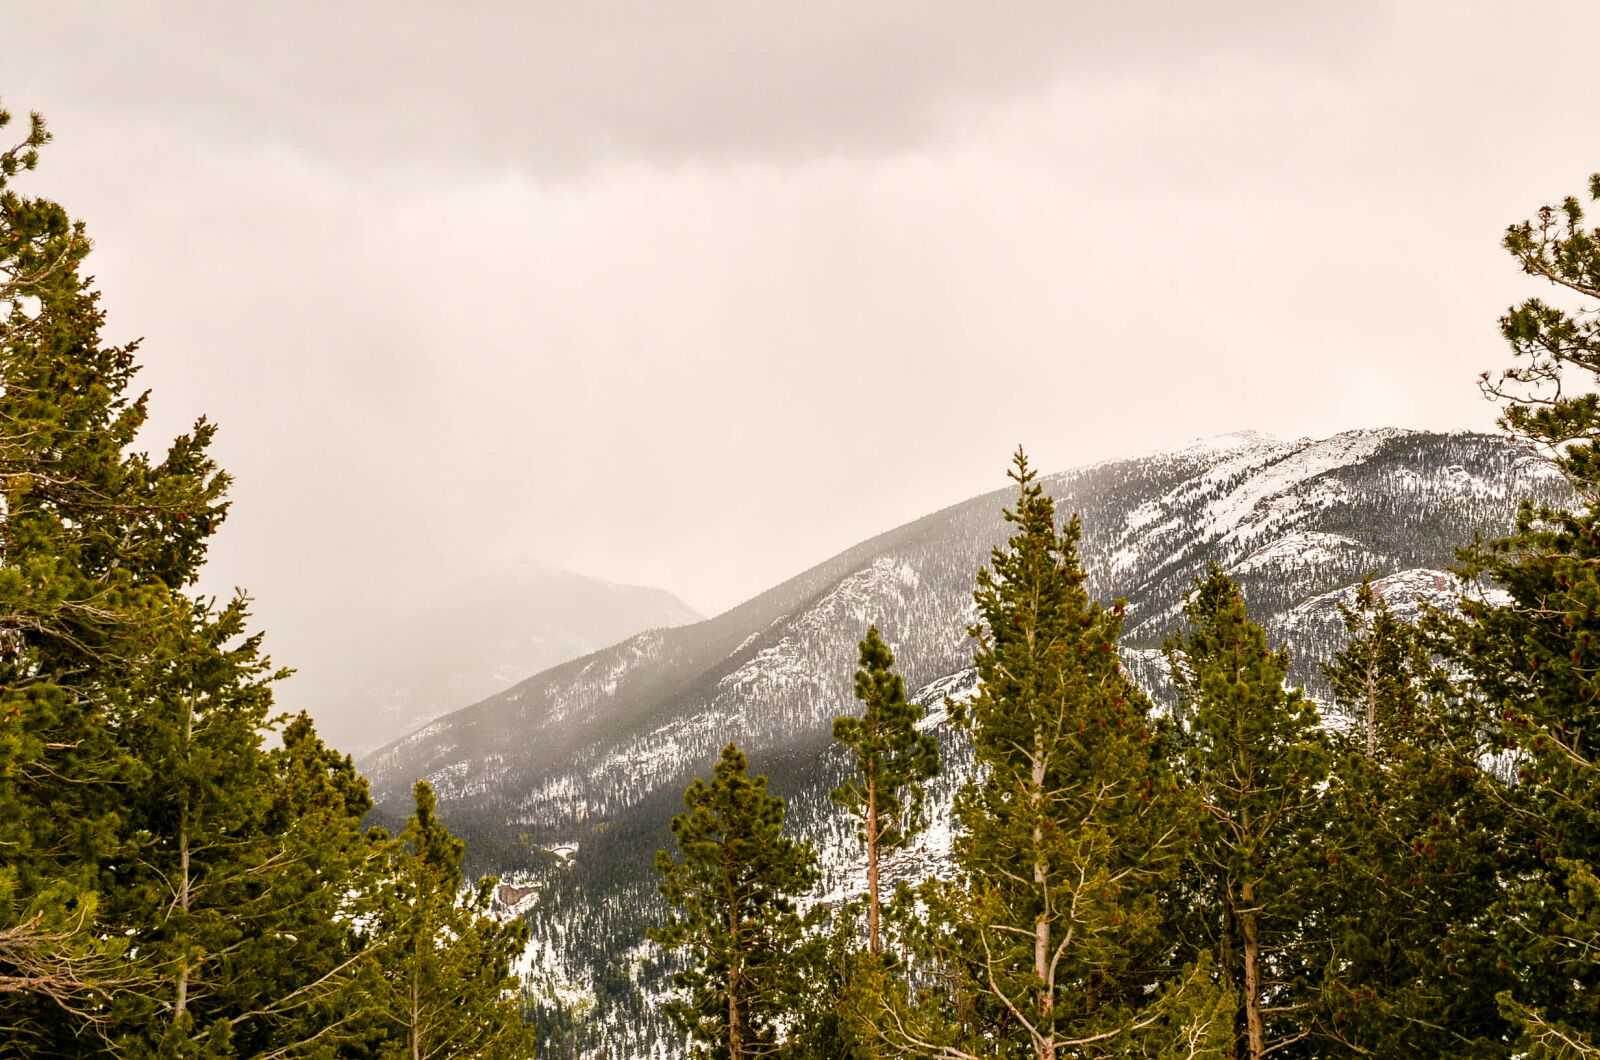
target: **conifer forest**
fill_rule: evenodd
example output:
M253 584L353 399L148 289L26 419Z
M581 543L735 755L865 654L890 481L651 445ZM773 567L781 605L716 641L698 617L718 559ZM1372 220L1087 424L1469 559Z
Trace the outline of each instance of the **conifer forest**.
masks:
M1186 550L1170 600L1147 588L1160 575L1117 561L1108 536L1018 450L983 518L1004 521L979 562L950 571L961 600L922 607L931 569L853 553L676 640L657 630L625 642L631 662L577 661L358 759L325 742L312 718L273 705L290 673L267 655L246 594L207 596L197 582L231 502L209 419L151 450L137 342L119 344L94 282L86 224L22 184L51 153L43 118L0 118L0 588L0 1056L274 1060L577 1057L722 1060L1272 1060L1423 1057L1444 1060L1600 1060L1600 227L1600 179L1503 231L1511 264L1540 288L1499 317L1508 366L1479 380L1505 438L1356 438L1382 491L1357 515L1295 540L1332 551L1357 588L1284 619L1307 568ZM651 702L698 703L649 741L588 756L578 737L542 735L549 756L616 779L600 796L542 765L518 775L513 747L583 687L589 725L645 724ZM760 640L781 616L822 607L852 631L822 697L787 663L803 632ZM1443 476L1520 483L1504 497L1479 489L1427 516L1405 452L1445 452ZM843 703L802 741L772 736L800 703ZM1453 555L1449 581L1418 591L1428 549ZM903 606L874 613L869 582L891 584ZM1102 597L1110 572L1133 580L1144 597ZM666 744L690 763L687 781L651 755ZM1355 511L1324 477L1319 512ZM916 622L937 648L899 648ZM694 656L691 670L626 670ZM924 540L907 529L871 556ZM764 659L758 679L724 659Z

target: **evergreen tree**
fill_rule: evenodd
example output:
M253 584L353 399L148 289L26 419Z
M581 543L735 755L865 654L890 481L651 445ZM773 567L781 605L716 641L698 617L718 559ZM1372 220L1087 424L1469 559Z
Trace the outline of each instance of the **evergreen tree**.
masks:
M242 916L262 914L257 871L270 861L259 819L272 789L270 759L259 743L270 706L267 664L259 655L259 637L243 637L245 604L239 599L217 615L197 601L186 617L174 612L143 673L114 694L120 716L117 737L138 761L123 801L123 847L104 871L109 926L130 937L143 976L142 989L122 993L115 1012L122 1051L136 1054L165 1046L179 1054L211 1020L255 1007L254 970L240 949ZM213 1032L231 1041L231 1024Z
M1312 967L1321 980L1320 996L1313 999L1317 1053L1390 1056L1411 1053L1442 1058L1494 1058L1510 1056L1510 1037L1494 998L1511 983L1499 963L1489 913L1498 897L1505 817L1494 779L1479 768L1476 718L1460 710L1446 678L1427 651L1424 631L1397 618L1367 582L1343 612L1350 641L1326 668L1339 708L1353 723L1348 732L1330 734L1336 758L1323 802L1327 817L1319 910L1329 928L1312 948L1324 955Z
M1078 559L1079 524L1074 520L1058 532L1053 507L1019 450L1011 476L1021 491L1015 510L1004 513L1017 530L976 579L979 692L962 719L971 729L979 775L957 797L956 879L922 889L931 916L920 942L934 962L933 975L954 983L946 997L935 999L951 1018L925 1007L883 1014L880 1023L889 1045L906 1053L938 1057L1139 1055L1154 1048L1157 1032L1183 1036L1173 1018L1188 1006L1201 1055L1214 1055L1215 1033L1212 988L1191 974L1180 975L1162 928L1162 893L1175 879L1189 827L1158 748L1159 728L1147 700L1124 674L1116 650L1122 607L1104 608L1089 598Z
M881 907L880 860L884 853L903 847L922 827L923 784L937 774L939 760L937 740L915 729L924 712L922 706L906 701L903 679L893 670L894 657L874 625L859 645L860 669L855 673L854 694L864 705L863 715L836 718L832 738L855 753L857 774L832 792L832 798L859 819L859 834L868 854L867 928L868 952L875 956L881 953L880 911Z
M879 1055L870 1021L879 1004L878 999L888 988L889 970L883 961L860 949L862 911L858 903L847 903L833 911L831 929L813 939L805 969L806 992L796 1011L794 1032L781 1054L784 1060L868 1060Z
M1523 270L1589 302L1568 308L1533 297L1514 307L1499 322L1517 360L1512 368L1482 381L1489 395L1510 402L1500 423L1514 435L1551 454L1584 503L1576 513L1524 506L1510 537L1464 550L1460 574L1469 583L1489 579L1509 595L1510 603L1498 607L1467 595L1461 621L1446 626L1442 640L1450 662L1465 672L1464 692L1478 712L1478 730L1512 780L1499 792L1513 815L1503 846L1505 891L1495 926L1512 983L1501 996L1503 1011L1524 1030L1520 1047L1531 1057L1600 1057L1600 921L1594 901L1600 870L1600 616L1600 398L1594 388L1600 366L1600 229L1584 228L1585 211L1574 196L1556 208L1544 207L1533 220L1509 227L1504 244ZM1600 200L1599 173L1589 183L1590 200Z
M709 784L697 778L683 796L686 810L670 822L681 857L660 850L655 863L664 879L660 889L674 910L648 937L667 949L683 951L688 966L673 975L673 985L685 995L669 1003L666 1011L676 1027L698 1043L693 1055L710 1060L738 1060L773 1055L781 1048L785 1021L805 991L802 954L806 928L793 900L811 888L818 878L812 847L782 836L784 800L767 794L765 776L748 777L746 756L731 743L725 747Z
M103 345L97 297L80 271L89 241L57 204L16 194L11 178L32 167L47 136L37 116L22 143L0 156L0 1056L321 1056L369 1054L386 1040L375 1024L373 974L394 946L394 895L406 867L381 856L390 846L360 829L371 800L348 758L326 749L304 717L281 729L271 715L272 668L250 631L243 597L221 606L189 596L212 535L226 513L227 477L206 454L214 429L203 419L156 461L135 449L147 398L133 393L134 348ZM439 945L482 974L463 977L476 989L491 975L495 988L468 995L450 977L439 995L457 1006L455 1025L480 1033L502 1016L505 960L519 936L481 918L446 921Z
M82 227L51 201L20 196L11 185L16 174L32 169L48 136L37 114L24 141L0 156L0 897L0 1049L85 1053L107 1034L106 986L128 987L125 970L109 962L120 948L95 924L100 867L120 852L125 789L140 767L118 737L116 699L143 671L184 606L173 593L195 577L208 535L223 516L226 479L204 454L213 430L202 420L157 463L131 448L146 417L145 399L127 393L134 374L133 348L101 344L102 311L79 270L89 246Z
M1594 375L1600 375L1600 309L1593 305L1570 309L1531 297L1508 311L1499 321L1502 334L1510 345L1517 363L1495 376L1485 372L1480 380L1488 397L1509 402L1500 424L1515 436L1547 451L1588 504L1600 500L1600 396L1591 389ZM1526 274L1547 280L1569 294L1600 301L1600 229L1584 228L1585 211L1575 196L1568 196L1559 207L1543 206L1535 219L1510 226L1502 243ZM1589 180L1590 200L1600 201L1600 173Z
M1467 673L1466 691L1476 709L1486 757L1492 754L1512 776L1497 794L1509 810L1499 869L1505 886L1494 926L1500 945L1499 958L1513 975L1502 997L1504 1012L1527 1029L1528 1045L1546 1049L1545 1056L1600 1056L1600 934L1589 898L1600 861L1600 689L1595 676L1600 666L1600 513L1592 507L1579 514L1524 509L1512 538L1466 551L1461 573L1469 579L1489 577L1511 596L1510 605L1497 607L1465 597L1463 618L1447 625L1449 659Z
M1191 854L1204 880L1207 905L1212 911L1216 964L1238 996L1237 1035L1233 1055L1259 1060L1308 1034L1303 1007L1308 999L1296 992L1294 950L1306 948L1302 932L1315 915L1318 790L1328 774L1330 753L1311 700L1285 687L1288 653L1269 649L1262 629L1250 621L1235 585L1214 564L1186 602L1190 631L1170 639L1167 646L1173 682L1185 709L1184 772L1201 810Z
M120 992L113 1010L120 1054L269 1056L352 1042L351 1023L366 1001L356 992L361 963L369 956L368 938L357 928L379 883L378 845L363 835L361 819L372 803L348 758L325 749L304 715L281 731L282 747L268 750L271 669L259 652L260 635L247 636L245 602L238 599L219 611L195 601L186 628L173 633L140 680L126 688L119 736L135 753L140 767L127 788L124 851L104 872L107 927L131 940L141 988Z
M513 966L527 944L527 928L520 918L502 922L490 913L497 879L486 876L464 893L461 863L464 846L437 818L435 797L428 783L418 781L414 787L415 811L387 851L391 864L371 933L379 952L368 966L368 983L375 1033L369 1049L380 1060L438 1060L483 1057L512 1059L534 1055L534 1029L522 1021Z
M1353 605L1339 604L1348 642L1324 668L1333 691L1336 706L1344 712L1366 755L1373 759L1419 725L1422 678L1433 670L1417 630L1395 617L1383 599L1374 591L1370 575L1359 585Z

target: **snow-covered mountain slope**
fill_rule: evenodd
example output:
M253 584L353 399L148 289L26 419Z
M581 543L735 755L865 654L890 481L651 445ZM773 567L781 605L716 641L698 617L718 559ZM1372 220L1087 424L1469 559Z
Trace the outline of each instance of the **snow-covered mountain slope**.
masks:
M331 744L360 753L570 659L582 656L645 630L699 622L703 617L670 593L660 589L614 583L522 559L493 573L417 600L404 613L352 620L344 637L326 645L328 659L312 659L282 697L288 706L309 711Z
M414 777L433 782L449 823L467 837L474 870L510 872L523 888L514 895L529 912L545 989L591 997L606 1056L652 1056L670 1041L649 998L660 975L639 961L643 926L658 914L652 853L669 842L666 826L691 778L707 773L723 744L737 741L789 800L791 826L816 841L824 859L825 890L842 895L860 887L851 829L826 799L846 765L828 744L832 717L855 709L850 690L858 642L870 622L883 630L909 686L934 705L969 685L972 576L1006 532L1000 510L1014 498L1010 489L965 502L874 538L714 619L686 627L652 631L546 672L386 746L363 762L384 816L403 816ZM1459 544L1508 529L1520 497L1565 501L1567 487L1545 462L1492 436L1380 430L1285 442L1255 434L1225 436L1174 451L1098 464L1043 479L1062 512L1082 515L1084 563L1097 596L1129 601L1124 643L1129 666L1159 698L1164 682L1158 647L1178 622L1182 596L1211 559L1235 574L1258 620L1279 640L1291 639L1301 680L1317 685L1316 665L1341 642L1336 601L1370 571L1397 602L1447 590L1446 568ZM969 760L936 715L928 723L942 735L951 767L931 794L936 823L897 871L926 872L949 847L948 793L963 780Z

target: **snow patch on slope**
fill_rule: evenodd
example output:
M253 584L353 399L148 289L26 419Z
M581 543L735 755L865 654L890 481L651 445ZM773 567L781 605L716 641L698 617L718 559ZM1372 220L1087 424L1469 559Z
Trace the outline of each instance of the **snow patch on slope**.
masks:
M1240 575L1268 568L1289 569L1324 565L1359 557L1376 558L1359 542L1340 534L1312 531L1290 533L1255 550L1228 570L1231 575Z
M1281 524L1288 513L1305 507L1324 508L1349 499L1343 483L1320 483L1319 489L1291 500L1282 496L1310 479L1366 460L1393 439L1413 432L1394 429L1349 432L1305 445L1300 450L1248 477L1242 484L1206 507L1203 518L1216 535L1225 542L1246 540ZM1227 474L1229 462L1219 467L1213 474Z

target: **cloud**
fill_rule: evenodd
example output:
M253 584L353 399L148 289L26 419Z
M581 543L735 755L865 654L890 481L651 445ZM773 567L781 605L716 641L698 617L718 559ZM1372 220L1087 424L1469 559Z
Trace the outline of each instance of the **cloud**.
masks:
M1520 289L1498 232L1593 170L1597 128L1583 63L1547 64L1535 78L1503 57L1535 19L1505 4L1081 3L567 3L15 4L0 40L0 92L10 108L44 110L59 138L26 184L88 221L113 341L144 335L142 384L153 388L152 445L204 412L221 424L217 457L236 476L234 512L214 549L208 585L250 587L278 660L305 669L282 697L339 668L350 624L521 552L608 578L669 588L706 612L729 606L872 534L994 486L1019 440L1048 469L1251 426L1290 437L1362 426L1489 426L1473 375L1503 359L1492 321ZM1542 16L1592 36L1600 13L1587 0Z
M897 153L951 133L995 101L1042 90L1058 80L1177 76L1195 64L1268 51L1308 68L1342 61L1370 32L1376 9L1364 3L1346 3L1332 22L1302 5L1277 2L1011 3L827 0L800 3L724 0L661 4L600 0L578 3L411 3L51 3L9 13L7 65L24 73L41 62L71 64L65 90L126 122L182 129L213 144L273 139L340 164L506 165L531 174L562 176L609 164L644 159L664 164L761 160L783 163L822 156Z

